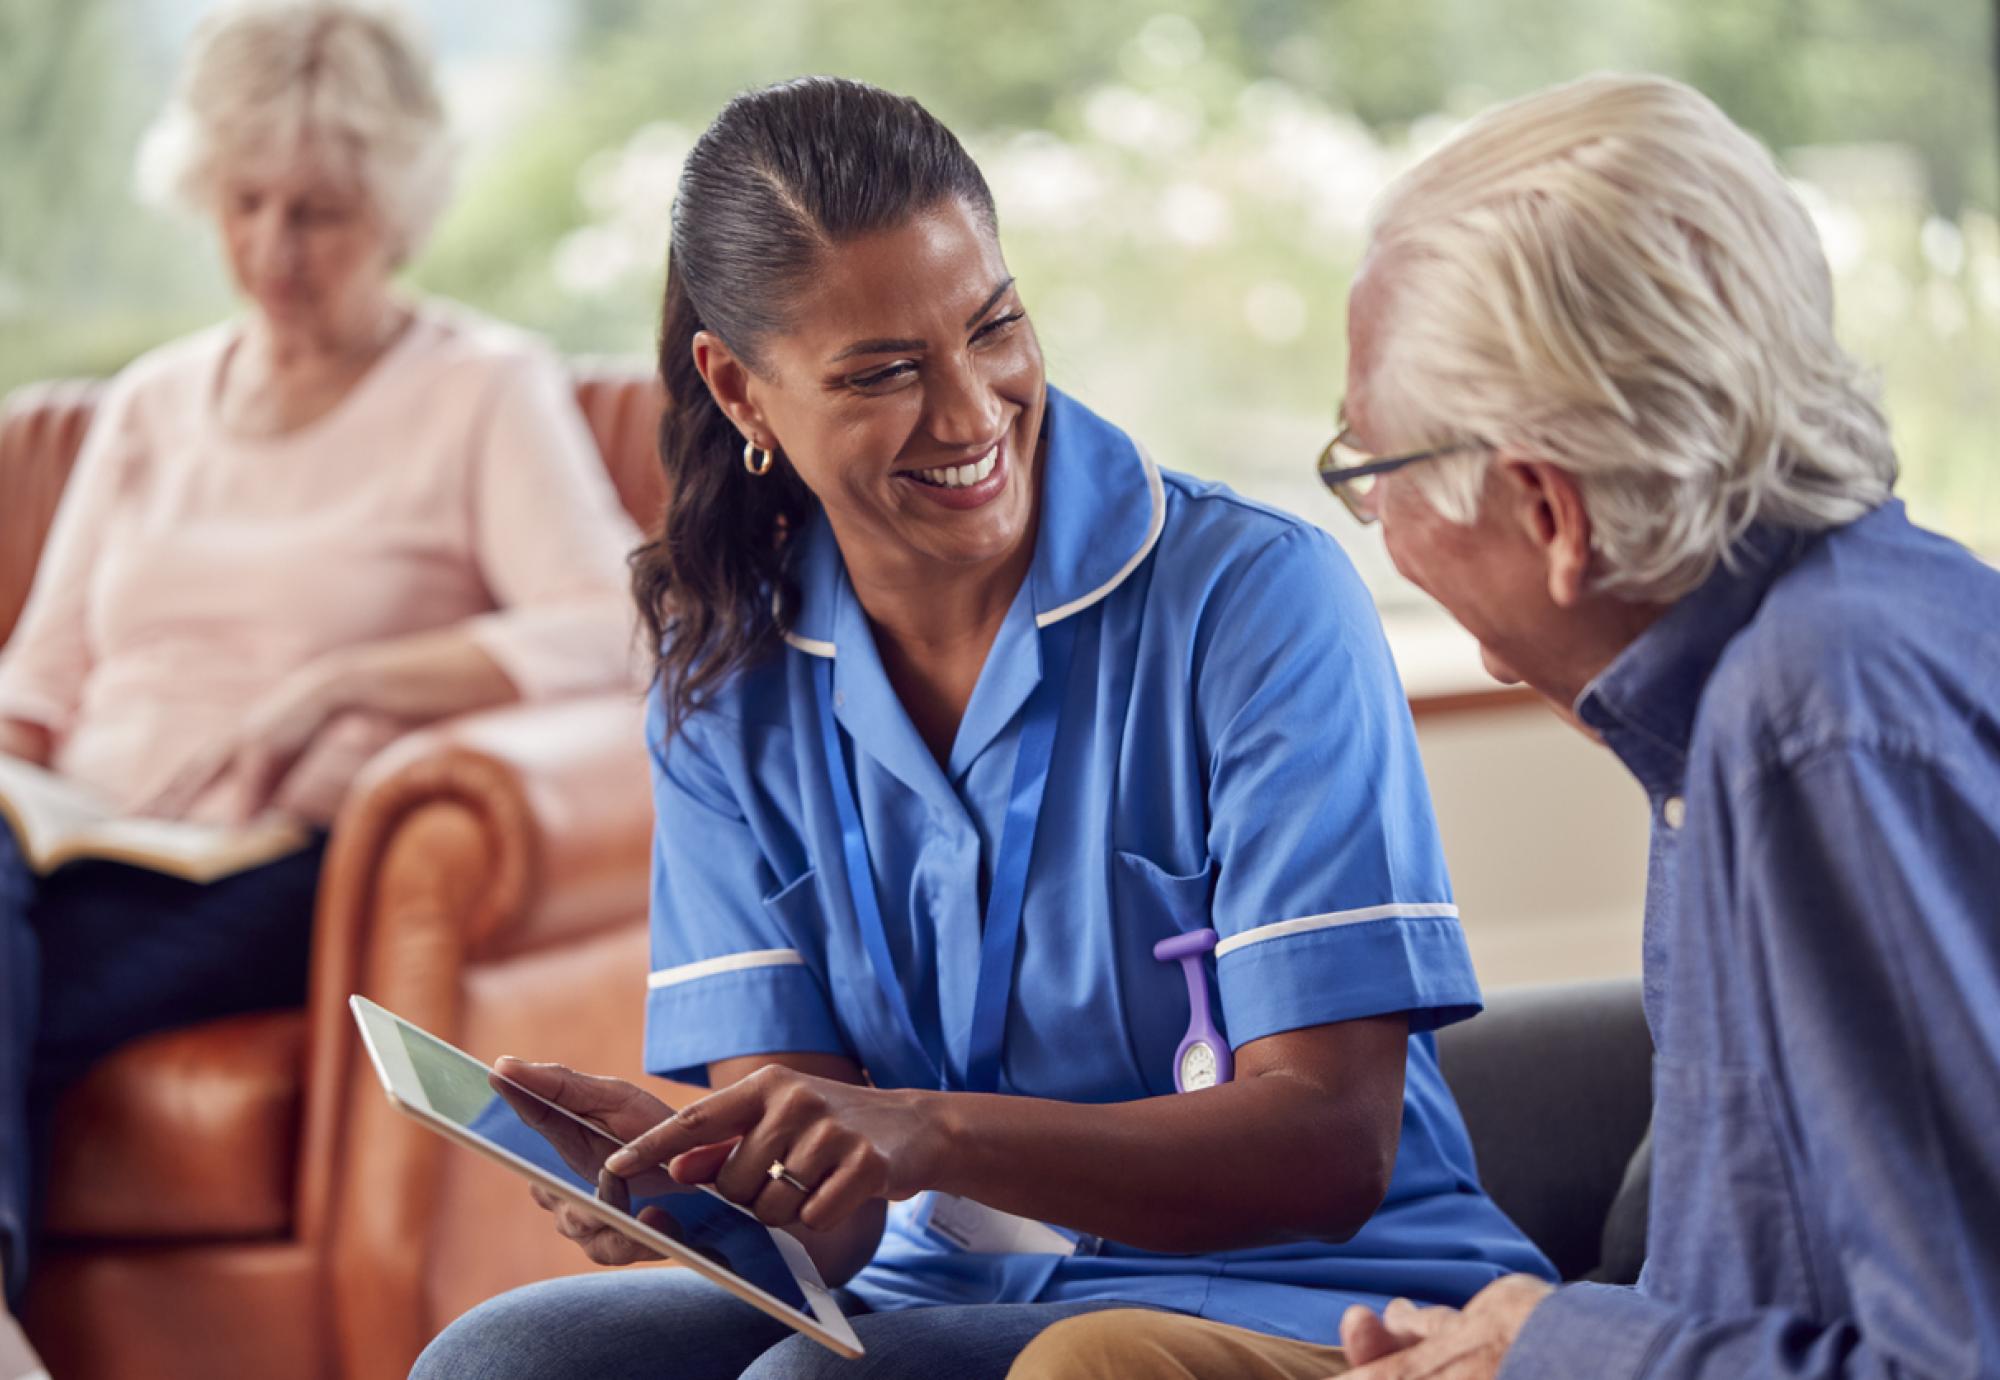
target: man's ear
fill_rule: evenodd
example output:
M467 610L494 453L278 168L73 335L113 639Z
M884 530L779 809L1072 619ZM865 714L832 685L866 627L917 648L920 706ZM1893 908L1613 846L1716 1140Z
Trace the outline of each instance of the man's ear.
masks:
M777 442L750 395L754 376L746 364L716 334L704 330L696 332L691 344L694 363L717 405L748 441L761 450L776 449Z
M1495 463L1513 518L1524 536L1541 554L1547 570L1550 600L1558 607L1573 607L1584 597L1592 550L1590 520L1574 475L1547 461L1502 457Z

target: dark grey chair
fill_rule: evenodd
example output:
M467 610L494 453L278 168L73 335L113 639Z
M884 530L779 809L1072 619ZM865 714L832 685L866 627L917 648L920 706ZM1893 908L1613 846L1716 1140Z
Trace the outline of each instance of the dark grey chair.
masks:
M1438 1034L1441 1067L1467 1121L1483 1184L1491 1196L1548 1256L1565 1280L1588 1278L1630 1284L1644 1256L1652 1049L1636 980L1515 989L1493 993L1482 1015Z

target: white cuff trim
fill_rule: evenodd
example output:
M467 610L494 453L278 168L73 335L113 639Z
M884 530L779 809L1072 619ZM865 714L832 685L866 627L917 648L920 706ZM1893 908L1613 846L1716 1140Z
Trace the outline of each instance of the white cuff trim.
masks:
M1444 903L1392 903L1286 920L1259 926L1223 940L1216 946L1215 953L1218 960L1244 947L1338 926L1388 918L1458 918L1457 905Z
M801 966L805 963L802 954L794 949L770 949L742 952L699 961L649 973L647 984L649 989L658 990L730 972L766 967Z

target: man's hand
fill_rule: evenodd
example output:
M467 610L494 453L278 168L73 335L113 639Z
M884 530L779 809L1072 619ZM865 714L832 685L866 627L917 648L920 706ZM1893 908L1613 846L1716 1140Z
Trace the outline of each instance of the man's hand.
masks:
M1379 1316L1364 1305L1353 1305L1343 1316L1341 1327L1342 1347L1351 1365L1360 1367L1411 1348L1457 1323L1461 1316L1458 1309L1443 1306L1421 1307L1404 1298L1392 1300Z
M1359 1380L1491 1380L1531 1313L1554 1290L1548 1283L1528 1275L1512 1275L1493 1283L1472 1299L1463 1310L1418 1307L1402 1299L1391 1304L1380 1317L1364 1307L1352 1307L1342 1319L1342 1344L1356 1368L1348 1374Z

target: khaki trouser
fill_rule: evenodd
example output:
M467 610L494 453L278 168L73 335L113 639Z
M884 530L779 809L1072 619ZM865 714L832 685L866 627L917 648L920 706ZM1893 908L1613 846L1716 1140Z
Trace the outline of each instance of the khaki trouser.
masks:
M1344 1374L1350 1369L1340 1348L1266 1335L1181 1314L1123 1309L1097 1312L1059 1322L1041 1334L1016 1360L1007 1380L1318 1380Z

